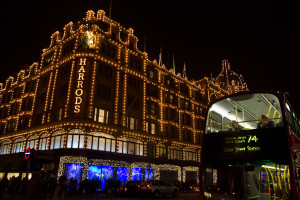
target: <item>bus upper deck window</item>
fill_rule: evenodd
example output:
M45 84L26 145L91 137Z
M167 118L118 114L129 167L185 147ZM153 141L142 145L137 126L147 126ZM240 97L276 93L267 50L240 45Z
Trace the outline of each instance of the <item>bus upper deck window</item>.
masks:
M220 132L224 132L243 131L262 128L275 128L283 126L282 119L282 113L279 99L275 95L267 93L252 93L248 94L242 94L222 99L218 101L211 106L208 111L209 115L206 122L206 133Z

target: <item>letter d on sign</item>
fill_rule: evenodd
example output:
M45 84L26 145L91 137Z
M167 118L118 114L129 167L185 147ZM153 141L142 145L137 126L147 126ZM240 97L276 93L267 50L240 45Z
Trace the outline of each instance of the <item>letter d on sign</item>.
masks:
M75 104L81 104L82 102L82 98L80 97L75 97Z

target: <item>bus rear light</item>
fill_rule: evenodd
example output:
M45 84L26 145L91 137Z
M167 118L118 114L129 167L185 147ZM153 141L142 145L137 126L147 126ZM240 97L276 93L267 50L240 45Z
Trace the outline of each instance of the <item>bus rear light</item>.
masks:
M151 187L148 183L147 188L147 189L151 189Z

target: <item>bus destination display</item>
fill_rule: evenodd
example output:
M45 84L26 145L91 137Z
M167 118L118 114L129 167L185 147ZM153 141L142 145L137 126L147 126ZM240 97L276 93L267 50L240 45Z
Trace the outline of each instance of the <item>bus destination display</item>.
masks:
M261 145L260 138L258 135L252 134L248 134L250 135L245 135L229 136L225 136L224 141L224 153L231 153L236 152L240 153L245 152L259 152L261 149Z

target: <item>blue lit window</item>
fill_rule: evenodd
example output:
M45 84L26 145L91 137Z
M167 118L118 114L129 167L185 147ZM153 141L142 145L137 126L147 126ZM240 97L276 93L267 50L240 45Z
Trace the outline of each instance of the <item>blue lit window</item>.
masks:
M153 180L153 169L149 168L145 168L145 180Z
M67 163L69 164L65 164L65 175L67 179L68 180L72 179L70 178L77 179L78 185L81 179L82 173L82 164Z
M134 181L138 181L142 180L142 168L132 168L132 180Z
M89 165L88 175L88 179L90 180L97 179L100 181L100 190L106 189L105 188L105 184L108 179L113 179L113 169L115 169L111 166L107 166L93 165Z
M128 168L126 167L117 167L117 179L120 181L127 181L128 179L128 173L129 175L128 171Z

